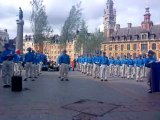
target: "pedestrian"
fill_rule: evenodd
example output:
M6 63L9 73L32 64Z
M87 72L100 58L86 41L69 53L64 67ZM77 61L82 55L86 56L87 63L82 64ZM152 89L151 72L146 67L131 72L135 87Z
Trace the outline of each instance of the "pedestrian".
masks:
M75 60L73 60L71 64L72 64L72 71L74 71L75 65Z
M109 81L107 80L108 78L108 69L109 71L108 67L109 63L108 57L107 57L105 52L103 52L103 56L101 58L101 62L100 71L100 75L101 81Z
M138 82L142 82L143 72L143 63L144 65L142 57L140 54L138 60L137 58L136 71L136 81Z
M93 57L93 64L94 62L93 67L93 77L95 78L99 78L101 76L99 75L100 71L101 59L101 57L99 55L99 51L98 53L97 51L96 56Z
M28 51L25 55L25 60L24 58L25 64L25 75L26 79L25 77L24 81L27 81L28 78L31 78L33 82L35 80L32 78L33 76L32 77L33 73L33 65L32 65L34 61L34 53L33 55L32 50L30 47L27 49Z
M148 58L147 58L145 66L147 67L147 72L146 70L147 74L147 80L148 86L149 88L148 93L152 93L152 86L151 88L152 85L151 78L152 80L151 76L152 72L151 74L151 64L156 61L156 58L154 56L155 53L151 50L149 50L148 53Z
M13 59L14 63L14 74L21 74L22 68L23 56L21 55L21 51L18 49L16 52L16 53Z
M11 78L13 75L14 70L12 69L14 69L14 65L13 60L15 54L14 51L9 48L9 44L5 44L5 49L2 53L2 58L3 62L2 67L2 77L4 86L2 87L7 88L11 87Z
M63 52L61 56L59 58L59 62L61 69L60 67L61 71L61 81L65 81L63 80L68 81L69 81L68 77L68 73L70 62L70 57L71 56L67 55L67 51L65 50L63 50Z

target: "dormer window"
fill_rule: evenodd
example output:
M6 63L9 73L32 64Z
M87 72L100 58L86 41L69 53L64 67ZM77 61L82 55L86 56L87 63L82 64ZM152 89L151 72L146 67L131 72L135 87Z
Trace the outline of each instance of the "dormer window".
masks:
M156 34L150 34L149 38L151 39L155 39L156 38Z
M138 40L139 39L139 35L137 33L135 36L136 38L134 39Z
M124 35L122 36L124 41L127 40L127 37Z
M128 35L127 38L127 40L132 40L132 36L130 35Z
M143 40L147 39L147 35L146 34L142 34L142 38Z

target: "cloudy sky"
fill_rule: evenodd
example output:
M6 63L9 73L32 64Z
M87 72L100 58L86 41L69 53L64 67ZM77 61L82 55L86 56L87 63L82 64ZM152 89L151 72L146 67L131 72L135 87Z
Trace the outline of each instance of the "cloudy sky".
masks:
M151 13L152 14L151 18L155 25L156 24L160 24L160 15L159 13L160 9L159 4L160 6L160 0L114 0L114 5L117 11L117 24L121 24L121 27L126 27L128 22L132 22L133 26L139 26L143 19L143 15L145 12L145 7L149 5ZM14 38L16 35L16 20L18 17L19 7L22 7L22 9L24 13L24 19L25 23L24 28L24 34L29 34L31 33L30 20L31 11L30 0L0 0L0 9L1 7L0 14L0 29L8 29L8 32L10 36L10 38ZM62 27L65 20L68 15L71 6L80 1L78 0L44 0L44 4L46 7L46 11L48 16L48 20L54 31L54 34L60 33ZM83 17L86 21L88 26L89 32L93 32L97 27L102 26L103 22L103 13L107 0L81 0L82 2L83 13Z

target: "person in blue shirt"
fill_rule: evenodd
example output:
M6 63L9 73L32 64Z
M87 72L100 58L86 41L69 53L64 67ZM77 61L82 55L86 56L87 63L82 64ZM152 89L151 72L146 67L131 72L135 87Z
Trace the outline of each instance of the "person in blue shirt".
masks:
M83 73L86 74L87 72L87 66L88 54L84 57L83 69L84 67Z
M90 76L92 75L92 68L93 60L91 54L89 54L87 58L87 75Z
M115 67L116 65L115 70L115 74L118 78L120 75L120 71L121 61L119 56L117 56L117 59L115 61Z
M68 81L69 81L68 78L68 73L70 62L70 57L71 56L67 55L67 51L65 50L63 50L63 52L61 56L59 58L59 63L61 67L61 78L62 76L61 81L65 80Z
M145 66L147 62L147 58L146 54L143 54L143 64L144 62L143 69L143 78L146 78L147 77L147 73L146 75L147 71L147 67Z
M155 53L151 50L149 50L148 53L148 58L147 58L145 66L148 68L146 70L147 74L146 72L147 76L147 80L148 86L149 88L148 93L152 93L152 89L151 88L152 85L151 78L152 80L151 76L152 72L151 74L151 64L154 62L156 62L156 59L154 55Z
M124 55L121 61L122 67L121 77L123 78L127 77L127 60L126 55Z
M139 82L139 81L142 82L143 72L142 74L143 70L143 64L144 66L143 60L141 55L140 54L138 60L137 58L136 67L136 81Z
M107 80L108 78L108 68L109 62L108 57L107 57L105 52L103 52L103 55L101 57L101 62L100 71L100 75L101 81L109 81Z
M38 77L39 73L39 68L40 60L40 56L38 52L33 53L35 52L33 51L31 52L34 54L34 58L32 66L33 68L33 77L36 78Z
M112 55L109 60L109 76L113 76L114 74L114 67L115 61Z
M17 53L15 54L13 59L14 63L14 74L21 74L22 68L23 56L21 55L21 51L19 49L15 52Z
M9 44L5 44L5 49L2 53L2 57L1 55L2 58L1 58L3 62L2 69L2 77L4 86L2 87L6 88L9 88L11 85L11 78L13 75L14 69L14 65L13 60L15 53L12 49L11 51Z
M101 57L99 55L99 51L98 53L97 51L96 56L93 57L93 77L95 78L99 78L101 76L99 75L100 71L101 59Z
M129 55L127 61L127 77L128 79L132 78L133 74L132 71L133 69L132 68L134 64L133 59L132 60L131 55Z
M34 61L34 55L31 48L30 47L27 49L28 51L25 55L24 59L25 65L25 75L26 79L25 77L24 81L27 81L28 78L32 78L33 76L32 77L33 73L32 74L33 70L33 66L32 68L33 65L32 65ZM31 80L34 81L34 79Z

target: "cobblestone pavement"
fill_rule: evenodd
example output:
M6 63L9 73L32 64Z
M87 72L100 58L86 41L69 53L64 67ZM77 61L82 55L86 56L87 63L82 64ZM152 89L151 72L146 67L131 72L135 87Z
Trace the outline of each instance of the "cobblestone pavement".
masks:
M21 92L11 92L11 90L7 88L3 88L1 83L0 88L0 120L160 120L160 93L147 94L147 89L146 82L137 82L133 80L129 80L118 78L110 78L108 82L101 82L97 79L93 79L92 77L88 77L78 72L70 72L69 82L64 81L62 82L59 80L57 72L43 72L41 76L35 81L28 80L27 82L23 82L23 88L29 88L24 90Z

